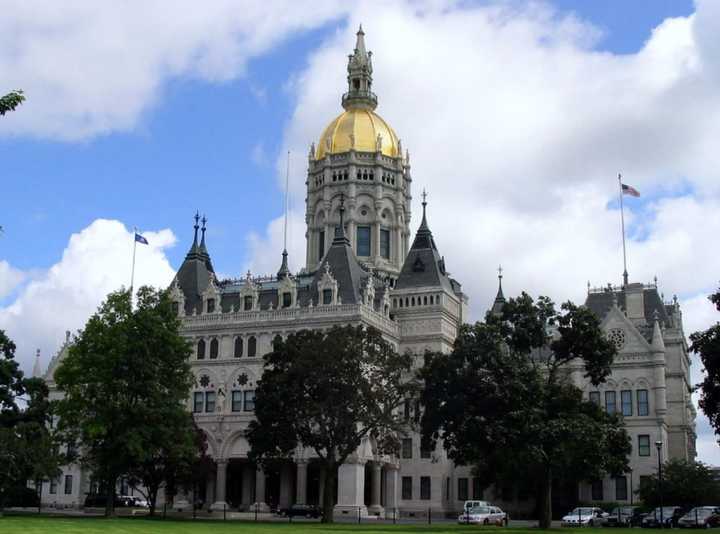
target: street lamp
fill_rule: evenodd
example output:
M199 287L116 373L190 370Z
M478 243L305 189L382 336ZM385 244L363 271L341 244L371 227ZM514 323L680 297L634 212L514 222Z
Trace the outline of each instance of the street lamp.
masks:
M660 509L660 528L664 528L663 503L662 473L662 458L661 454L662 446L662 441L659 440L655 442L658 455L658 489Z
M632 507L633 503L633 470L631 466L629 469L630 489L630 504Z

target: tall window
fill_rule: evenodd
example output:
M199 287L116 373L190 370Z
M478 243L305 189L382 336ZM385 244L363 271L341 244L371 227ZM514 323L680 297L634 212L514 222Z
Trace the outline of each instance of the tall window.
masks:
M650 456L650 435L638 435L638 456Z
M412 500L412 477L406 476L402 476L402 500Z
M242 338L238 336L235 340L234 345L234 358L238 358L242 357L243 353L243 340Z
M420 500L430 500L431 496L431 477L427 476L420 476Z
M648 390L637 390L637 411L639 416L645 416L649 415L649 405Z
M213 391L206 391L205 394L205 412L210 413L215 412L216 397L216 393Z
M371 228L368 226L357 226L357 255L366 257L371 255Z
M193 398L193 413L199 413L203 412L204 404L204 392L195 392Z
M380 229L380 253L382 258L389 259L390 257L390 230Z
M318 241L318 261L322 260L324 256L325 252L325 232L326 231L322 230L319 232Z
M632 390L621 390L621 408L623 416L633 416L632 395Z
M410 419L411 413L411 401L407 398L404 402L404 419L407 423Z
M627 479L625 476L615 477L615 498L619 501L628 499Z
M232 392L232 396L231 400L232 408L231 408L233 412L238 412L242 411L243 392L236 390Z
M605 408L608 414L613 414L616 412L616 392L612 391L605 391Z
M324 305L328 305L332 303L332 289L323 289L323 303Z
M473 499L483 500L483 493L481 483L481 479L478 477L473 477L472 479Z
M412 459L412 438L402 438L402 459Z
M72 493L73 479L73 475L65 475L64 482L64 494L67 495L73 494Z
M215 299L207 299L207 313L213 313L215 310Z
M600 406L601 401L600 398L600 392L598 391L591 391L589 394L589 401L596 404L596 405Z
M432 452L430 448L427 448L422 445L422 440L421 442L420 457L423 459L430 459L431 457Z
M197 359L204 359L205 357L205 349L206 351L205 345L205 341L201 339L201 340L198 341L197 348Z
M243 393L244 400L244 411L250 412L255 410L255 390L248 390Z
M292 300L292 294L289 292L284 292L282 295L282 306L283 308L287 308L291 306Z
M252 310L253 304L253 297L251 296L245 296L244 299L244 310L247 311Z
M604 497L603 492L603 480L596 480L592 482L591 491L591 496L592 500L596 501L603 500Z
M219 348L219 344L218 339L214 338L211 340L210 347L210 359L216 359L218 358Z
M458 500L464 501L468 499L468 478L462 477L458 479Z
M248 357L255 357L256 355L257 344L256 339L253 335L248 340Z
M57 494L57 487L58 479L53 477L50 481L49 486L49 493L55 495L53 494Z

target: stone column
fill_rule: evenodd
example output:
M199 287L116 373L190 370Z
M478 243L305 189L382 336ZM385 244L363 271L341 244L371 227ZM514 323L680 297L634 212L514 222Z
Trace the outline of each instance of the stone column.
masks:
M280 478L280 487L279 504L280 508L285 508L291 506L292 490L292 481L291 464L286 464L281 467Z
M365 461L354 459L356 460L350 460L339 467L338 474L338 502L335 508L335 515L357 517L358 509L361 516L367 515L367 508L364 503Z
M226 459L218 459L216 462L217 466L216 475L215 500L210 509L221 511L228 507L226 500L227 472L228 460Z
M253 512L257 508L258 511L263 512L269 511L269 508L265 501L266 480L264 472L260 466L258 465L255 476L255 502L253 505Z
M306 459L298 459L296 465L296 504L307 504L307 478L308 464Z
M371 504L368 510L370 514L381 515L384 511L383 507L381 503L382 464L378 462L374 462L371 467Z
M253 470L250 465L244 465L242 471L242 484L241 491L242 495L241 502L244 508L248 508L252 503L252 493L253 489L252 484Z
M386 464L386 475L385 508L388 514L397 508L398 504L399 478L399 465L395 464Z

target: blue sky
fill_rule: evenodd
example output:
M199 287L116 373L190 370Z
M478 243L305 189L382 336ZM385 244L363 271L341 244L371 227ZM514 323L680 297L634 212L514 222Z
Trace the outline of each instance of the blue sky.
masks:
M130 281L131 227L138 226L151 242L138 250L137 282L167 286L190 246L195 209L208 216L208 244L217 272L228 275L272 272L279 267L282 239L284 153L292 150L289 243L291 267L299 269L304 259L304 185L308 147L339 112L347 59L360 21L373 57L380 114L393 126L412 156L414 214L419 212L418 190L429 189L428 222L449 268L470 297L471 319L481 317L497 291L496 266L502 262L507 296L523 291L582 302L588 280L594 285L619 283L622 267L616 173L643 192L641 199L626 199L630 280L649 282L657 275L665 296L679 295L687 334L718 320L706 297L717 285L717 259L708 245L720 232L720 161L714 141L720 136L720 3L710 0L498 1L380 0L249 3L241 12L232 0L217 0L202 6L193 1L143 2L132 8L120 3L79 2L61 6L48 0L10 1L0 22L0 92L24 88L29 100L15 112L0 119L0 226L0 324L17 342L20 362L28 370L37 347L44 365L61 344L65 330L79 329L106 293ZM720 462L720 456L704 422L703 454Z
M291 115L296 96L288 86L288 79L305 67L308 54L346 22L342 19L302 34L294 35L248 64L246 77L219 83L183 78L169 80L160 91L158 97L131 131L100 135L79 141L38 140L27 136L0 139L0 159L3 163L5 198L11 199L3 214L2 257L19 269L26 270L48 267L57 261L71 233L79 231L97 218L113 218L143 228L172 228L180 243L167 251L172 263L177 269L191 240L193 212L198 208L209 216L208 236L215 264L221 272L237 274L248 259L244 239L250 231L262 232L270 217L282 212L282 191L278 190L276 161L283 145L282 132ZM667 17L688 15L693 9L692 2L677 0L651 0L595 2L556 0L552 3L562 12L571 12L597 26L604 33L595 48L621 54L636 52L649 37L653 28ZM337 109L327 109L328 121ZM296 158L295 165L304 165L304 159ZM372 28L368 28L370 44L372 40Z

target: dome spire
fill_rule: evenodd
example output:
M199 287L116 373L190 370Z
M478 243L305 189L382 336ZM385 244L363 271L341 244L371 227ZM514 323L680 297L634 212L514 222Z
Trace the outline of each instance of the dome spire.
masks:
M349 60L347 69L348 73L348 92L343 95L342 100L342 104L345 109L358 108L362 108L374 110L377 106L377 96L371 91L372 83L372 52L367 52L364 38L365 34L361 24L357 34L356 45L353 54L349 54Z

